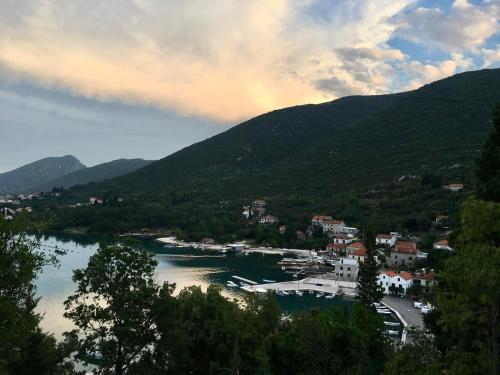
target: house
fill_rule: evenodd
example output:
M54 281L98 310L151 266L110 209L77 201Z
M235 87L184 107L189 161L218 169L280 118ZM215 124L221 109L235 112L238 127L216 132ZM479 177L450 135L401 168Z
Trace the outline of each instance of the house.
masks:
M266 201L261 199L256 199L258 200L253 201L251 207L253 212L254 212L260 217L264 216L266 212Z
M334 237L333 242L336 244L347 244L352 243L354 239L352 238L354 237L343 234L339 234Z
M414 277L413 282L416 285L420 285L422 289L425 293L429 292L431 287L437 283L436 278L436 273L432 271L431 272L418 274Z
M265 215L259 219L259 223L262 224L274 224L278 222L278 218L275 217L271 215Z
M322 226L323 221L332 220L334 219L330 216L320 215L315 215L312 219L311 223L312 223L313 226Z
M376 245L378 245L390 247L394 247L397 239L397 233L395 232L391 232L393 233L387 234L382 233L376 235Z
M298 231L297 229L296 234L297 239L301 240L305 240L305 233L303 231L299 230Z
M407 291L413 284L413 277L410 272L403 271L399 273L391 270L385 270L378 275L377 280L378 284L382 287L384 294L389 294L396 293L404 295Z
M416 243L412 241L404 241L398 240L395 244L394 248L391 252L388 264L389 263L392 266L399 266L403 265L408 266L412 266L416 262L417 258L417 250Z
M340 258L335 262L334 271L337 280L345 281L349 281L353 282L356 281L359 269L359 265L357 260L348 258Z
M333 252L336 256L340 257L341 256L345 256L346 254L346 246L348 245L336 243L329 243L327 246L326 250L329 251Z
M321 225L324 233L338 234L342 233L344 228L345 228L345 224L343 221L339 220L323 220Z
M359 262L364 262L365 259L367 255L367 250L365 249L358 249L356 250L355 250L349 254L349 258L357 260Z
M356 251L361 250L365 251L366 252L367 250L364 244L364 243L358 241L347 245L346 248L346 254L348 254L348 255Z
M5 207L1 208L0 209L0 215L6 220L13 220L15 215L15 211L12 209Z
M247 220L252 216L252 212L249 206L243 206L242 217Z
M278 229L280 233L281 234L285 234L287 226L286 228L286 225L280 225L278 228Z
M442 186L443 189L448 190L453 192L457 192L463 190L464 186L463 184L459 183L453 183L451 184Z
M437 250L445 250L450 251L454 250L449 246L448 240L444 239L446 240L441 240L436 242L433 244L433 248Z

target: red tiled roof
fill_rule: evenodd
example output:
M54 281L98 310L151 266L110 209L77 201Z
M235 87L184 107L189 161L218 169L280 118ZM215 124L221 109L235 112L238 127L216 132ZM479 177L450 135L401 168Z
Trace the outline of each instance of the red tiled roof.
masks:
M355 249L362 249L366 250L366 249L365 245L361 242L354 242L350 244L349 247Z
M343 223L343 221L337 220L323 220L324 223L329 224L338 225Z
M412 254L416 253L417 249L416 247L416 243L411 241L396 241L395 248L396 252L401 253Z
M385 274L390 277L393 277L397 275L398 274L394 271L390 270L387 270L383 272Z
M399 273L399 276L404 279L407 280L409 280L413 278L412 274L408 272L404 271L403 271Z
M353 251L351 255L356 256L366 256L367 252L367 250L365 249L358 249L354 251Z
M460 183L452 183L448 185L450 186L448 187L462 187L462 189L464 185Z
M377 234L376 238L385 239L391 239L393 236L389 234Z
M434 281L436 278L436 273L434 272L430 272L425 274L417 276L416 278L421 279L423 279L429 281Z
M346 248L346 245L344 244L329 243L327 246L327 249L329 249L342 250Z

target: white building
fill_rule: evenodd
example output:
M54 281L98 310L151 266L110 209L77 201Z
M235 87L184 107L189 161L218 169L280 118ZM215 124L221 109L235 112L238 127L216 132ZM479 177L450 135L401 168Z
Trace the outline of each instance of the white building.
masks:
M322 226L323 221L329 220L333 220L334 219L330 216L320 215L315 215L312 219L311 223L312 223L313 226Z
M401 291L402 294L406 294L407 290L412 286L413 282L413 278L411 273L403 271L399 273L391 270L387 270L380 273L377 278L378 280L378 284L382 287L384 294L390 294L392 290L397 291Z
M335 262L334 271L337 280L348 281L354 282L357 278L359 268L359 264L356 259L346 258L340 258Z
M333 240L333 243L338 244L349 244L353 242L354 238L352 235L338 234L340 235L335 236Z
M324 233L329 233L338 234L343 233L345 227L345 223L343 221L339 220L324 220L321 225Z
M394 247L397 239L397 233L393 232L394 233L387 234L381 233L383 234L377 234L376 239L376 244L379 245L383 246Z

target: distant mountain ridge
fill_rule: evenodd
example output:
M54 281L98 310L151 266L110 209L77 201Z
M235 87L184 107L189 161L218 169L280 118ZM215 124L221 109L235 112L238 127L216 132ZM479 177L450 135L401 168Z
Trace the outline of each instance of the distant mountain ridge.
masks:
M491 109L500 98L500 69L486 69L456 75L424 86L416 90L397 94L370 96L352 96L317 105L304 105L278 110L256 117L202 142L194 144L134 172L105 182L74 190L75 194L103 194L176 191L189 192L201 192L216 199L231 199L296 194L313 196L335 194L353 188L368 188L373 184L390 181L404 174L422 174L431 171L444 171L455 165L464 166L469 170L490 125Z
M67 174L73 172L86 168L77 158L71 155L67 155L60 157L50 157L39 160L5 173L0 174L0 194L32 192L34 187Z
M115 160L72 172L55 179L39 185L35 187L35 191L51 191L54 187L58 188L62 187L66 189L78 185L84 185L93 182L98 182L115 177L124 175L146 166L153 162L152 160L146 160L137 158L133 159L123 159Z

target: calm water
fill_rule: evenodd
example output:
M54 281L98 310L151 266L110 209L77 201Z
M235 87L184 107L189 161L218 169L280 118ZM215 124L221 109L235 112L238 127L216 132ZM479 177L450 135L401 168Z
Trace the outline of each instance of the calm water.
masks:
M140 245L155 255L158 262L156 277L159 282L167 281L177 284L177 291L184 287L192 285L199 285L204 289L211 283L216 283L223 286L227 295L237 297L242 291L228 290L225 285L232 275L237 275L261 283L263 278L279 281L293 280L292 275L285 274L277 264L280 256L254 254L246 256L242 254L232 254L224 255L191 249L168 249L154 241L141 241ZM56 246L67 251L67 255L60 257L60 267L46 267L37 280L38 295L42 297L38 308L40 312L44 313L42 324L44 328L59 337L61 333L72 328L72 323L63 317L64 308L63 301L75 291L75 286L71 279L73 269L84 268L87 264L88 258L97 250L100 241L106 241L104 237L53 235L41 237L42 248L49 249ZM332 306L337 306L344 309L350 310L352 304L349 300L317 298L306 293L303 297L293 296L276 297L282 308L290 312L314 307L325 308Z

